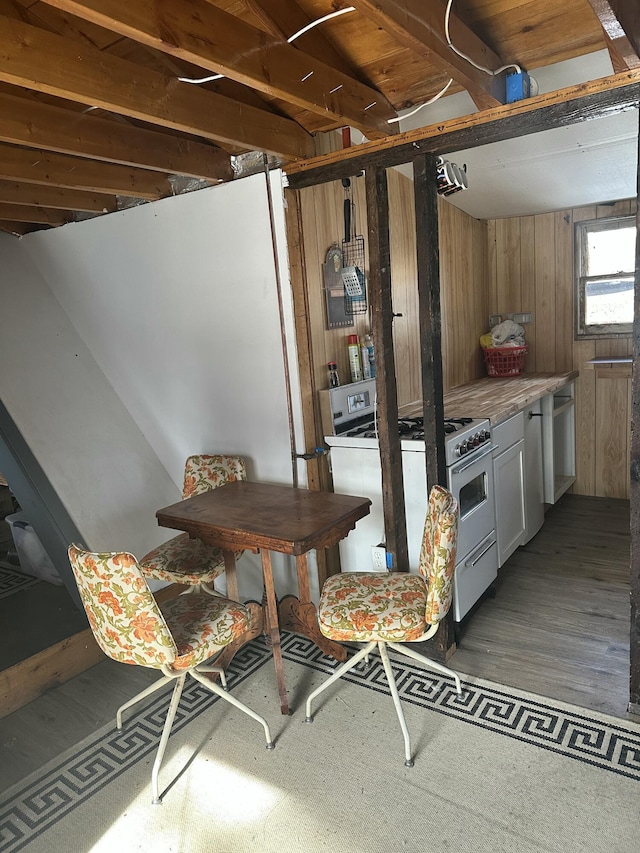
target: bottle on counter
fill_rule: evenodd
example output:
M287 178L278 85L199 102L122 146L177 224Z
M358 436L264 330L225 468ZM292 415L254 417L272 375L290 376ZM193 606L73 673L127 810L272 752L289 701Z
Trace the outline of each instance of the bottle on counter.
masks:
M365 380L371 379L370 365L369 356L369 351L364 339L361 339L359 343L360 348L361 362L363 378Z
M335 388L340 386L339 376L336 362L330 361L327 366L329 373L329 388Z
M376 373L375 368L375 354L373 340L371 334L365 334L364 343L368 357L370 378L375 378Z
M357 335L348 335L348 353L351 376L351 382L357 382L362 381L363 377L361 362L360 349Z

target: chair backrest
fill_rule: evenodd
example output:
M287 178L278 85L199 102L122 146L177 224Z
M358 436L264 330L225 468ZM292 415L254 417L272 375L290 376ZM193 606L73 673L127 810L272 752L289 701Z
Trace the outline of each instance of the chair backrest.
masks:
M245 460L239 456L221 455L210 455L200 454L189 456L186 461L183 488L183 499L211 490L221 485L238 480L246 480L246 467Z
M452 600L459 514L457 502L449 491L442 486L434 485L430 492L419 564L419 570L427 582L426 622L433 625L442 620L450 608Z
M179 654L176 645L155 599L151 592L134 556L126 552L97 553L88 551L77 545L71 545L68 550L69 559L93 634L99 646L110 658L123 663L156 668L171 664Z

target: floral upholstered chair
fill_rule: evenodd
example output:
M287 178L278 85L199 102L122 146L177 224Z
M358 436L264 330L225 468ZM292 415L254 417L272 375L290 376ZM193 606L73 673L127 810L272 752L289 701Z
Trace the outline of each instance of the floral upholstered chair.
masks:
M122 729L122 711L171 682L175 684L152 772L153 803L160 803L158 777L164 753L187 675L191 675L214 693L263 725L268 749L273 748L269 727L262 717L206 677L206 673L219 673L224 687L226 682L222 669L205 663L246 630L250 621L249 611L241 604L219 596L213 597L200 593L178 597L159 606L149 588L135 557L126 552L97 553L88 551L77 545L70 545L68 555L94 638L107 656L118 662L160 670L163 677L120 707L116 717L117 728Z
M168 582L189 585L187 592L200 591L215 595L215 590L209 586L225 569L224 556L221 549L208 545L184 532L152 550L140 560L141 569L147 578ZM246 463L241 457L225 455L201 455L189 456L186 460L182 495L183 500L237 480L246 480ZM243 553L237 552L236 559Z
M460 679L456 673L410 648L405 644L424 641L434 635L451 606L458 523L458 509L456 501L446 489L436 485L431 489L421 550L418 575L402 572L380 573L364 572L342 573L329 577L323 587L318 609L318 623L323 635L333 640L366 644L341 666L318 688L309 695L306 705L306 722L312 722L311 705L313 699L378 647L404 737L406 766L413 766L409 735L387 651L388 647L453 678L455 682L457 693L461 694Z

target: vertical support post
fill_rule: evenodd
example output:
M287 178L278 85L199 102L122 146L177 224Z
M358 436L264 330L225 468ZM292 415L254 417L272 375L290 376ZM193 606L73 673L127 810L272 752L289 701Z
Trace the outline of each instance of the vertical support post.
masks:
M636 247L634 294L633 349L630 469L630 533L631 551L630 574L630 653L629 712L640 715L640 360L640 160L640 146L639 144L637 178Z
M417 265L423 408L425 435L427 483L428 491L435 483L446 487L447 479L444 446L444 419L439 262L438 204L435 157L427 153L414 159L414 199L416 219Z
M427 494L435 483L447 487L445 450L440 292L438 206L436 174L436 157L430 153L416 157L413 162L414 180L414 198L416 221L417 263L421 365ZM453 613L450 609L433 638L428 641L431 647L430 653L434 658L445 661L455 650Z
M376 349L376 385L379 447L382 476L382 498L387 552L392 555L394 571L405 571L409 569L400 438L397 426L398 412L392 325L393 316L390 257L388 191L386 169L372 168L365 171L369 258L369 296L372 315L372 328Z

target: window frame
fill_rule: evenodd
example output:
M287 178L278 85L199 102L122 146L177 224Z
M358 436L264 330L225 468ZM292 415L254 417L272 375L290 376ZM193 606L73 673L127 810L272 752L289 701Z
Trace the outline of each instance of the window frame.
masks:
M627 338L632 336L633 322L609 324L586 324L585 319L586 297L586 285L590 282L629 276L633 285L635 278L635 269L613 272L609 275L587 276L583 274L586 264L587 236L590 231L599 230L614 230L614 227L621 227L632 225L636 230L636 241L638 238L635 214L620 214L613 216L581 221L574 224L574 291L575 309L574 336L576 340L605 338Z

